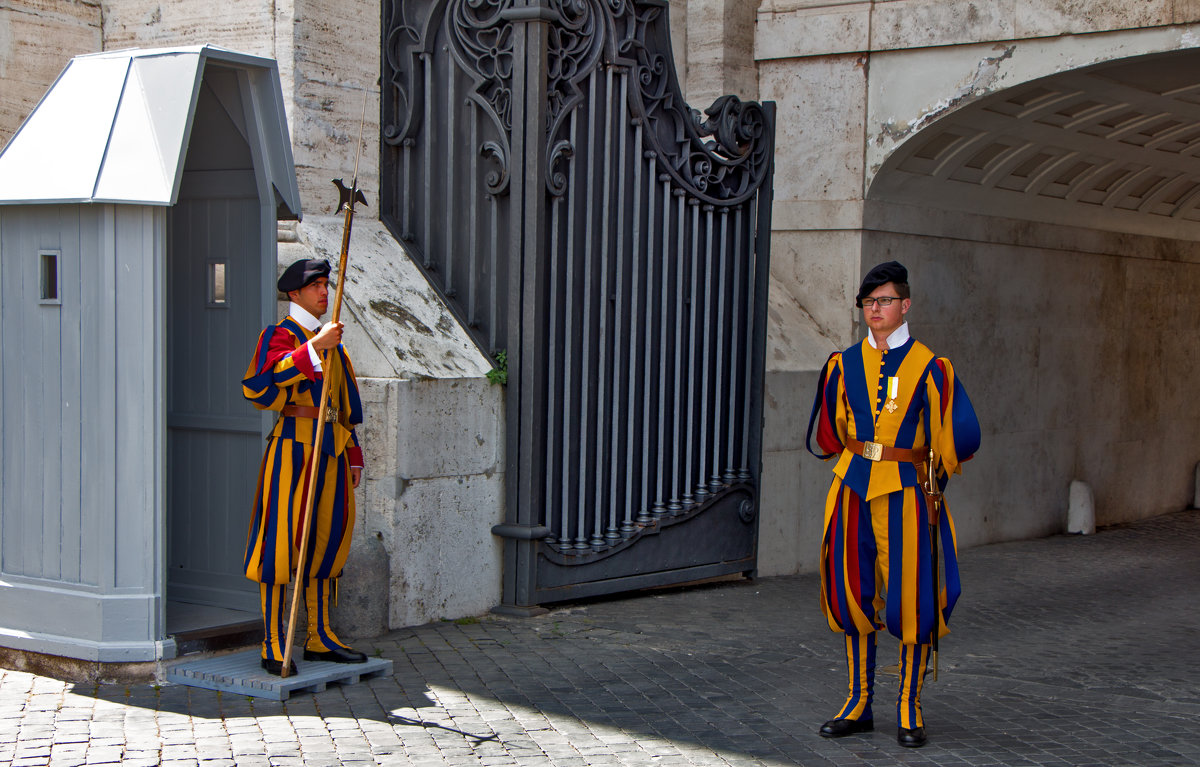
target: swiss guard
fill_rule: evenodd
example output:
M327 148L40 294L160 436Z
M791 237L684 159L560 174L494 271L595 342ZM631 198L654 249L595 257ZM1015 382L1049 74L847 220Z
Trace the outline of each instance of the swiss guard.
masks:
M244 395L256 408L280 413L268 440L260 471L244 561L246 577L259 583L265 634L262 650L262 667L272 674L283 675L285 587L297 569L298 588L303 583L308 623L304 660L362 664L367 657L342 643L330 626L329 606L348 554L355 517L354 490L361 480L364 462L355 428L364 418L352 364L340 342L344 330L341 322L320 323L329 303L329 262L305 259L288 266L276 285L291 301L286 319L263 330L242 384ZM302 562L300 548L306 507L308 480L324 375L329 376L332 389L315 488L307 551ZM330 350L328 369L323 369L321 352ZM296 672L292 662L288 675Z
M821 607L831 629L844 634L850 693L839 713L818 730L824 737L840 737L873 730L872 704L877 630L885 627L900 640L899 692L897 703L898 743L907 747L921 747L927 742L919 699L932 650L936 660L937 638L948 632L946 624L960 592L953 522L940 496L947 483L980 446L980 428L974 409L950 362L911 337L905 317L911 306L907 269L893 260L871 269L855 297L869 331L862 343L831 355L820 375L806 440L808 450L824 460L835 458L834 477L825 505L821 558ZM944 588L938 556L944 563Z

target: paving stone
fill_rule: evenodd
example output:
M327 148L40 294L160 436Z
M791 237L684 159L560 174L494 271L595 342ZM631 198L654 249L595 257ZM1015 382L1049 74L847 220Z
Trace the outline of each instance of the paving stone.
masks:
M964 594L941 646L938 682L929 681L923 701L930 746L914 751L894 743L895 675L878 675L875 733L832 741L816 736L816 728L840 706L846 687L840 639L828 630L816 604L818 577L809 575L661 590L555 607L549 614L524 620L489 616L470 626L447 622L398 631L360 645L394 662L390 676L294 696L284 703L177 686L72 685L22 672L0 670L0 765L106 763L257 767L325 764L508 767L759 767L885 764L961 767L1141 766L1200 765L1200 666L1189 661L1200 647L1200 616L1185 595L1200 594L1200 512L1184 512L1096 533L982 547L961 553ZM881 637L880 664L895 663L896 640Z

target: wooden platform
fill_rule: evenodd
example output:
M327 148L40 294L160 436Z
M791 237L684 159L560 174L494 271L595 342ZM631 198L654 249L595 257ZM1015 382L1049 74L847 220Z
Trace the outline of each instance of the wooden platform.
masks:
M303 661L301 649L295 652L297 673L286 678L270 675L260 667L260 649L254 648L241 652L220 656L181 661L170 666L165 674L168 681L184 685L282 701L295 692L323 692L330 683L343 684L356 684L362 679L392 673L393 661L381 658L370 658L362 664L342 664L327 662Z

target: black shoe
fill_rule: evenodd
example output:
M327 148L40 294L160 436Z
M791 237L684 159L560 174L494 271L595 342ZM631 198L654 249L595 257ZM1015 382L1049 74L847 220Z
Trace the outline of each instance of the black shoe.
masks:
M367 662L367 657L364 653L348 648L339 647L326 651L314 651L306 649L303 655L305 661L317 661L352 664L363 663Z
M899 727L897 739L900 746L914 748L918 748L923 746L927 743L927 738L923 727L919 727L910 729Z
M854 734L873 731L873 719L865 719L859 720L843 718L839 718L825 722L819 730L819 734L824 737L833 738L842 737Z
M273 660L265 658L261 659L261 667L270 674L277 676L282 676L283 664L282 660ZM294 661L289 664L289 676L297 674L297 669Z

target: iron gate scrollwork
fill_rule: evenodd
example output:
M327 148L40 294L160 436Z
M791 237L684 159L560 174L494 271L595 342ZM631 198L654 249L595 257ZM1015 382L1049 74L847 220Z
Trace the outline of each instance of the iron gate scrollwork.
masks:
M383 220L408 247L483 350L507 352L506 520L493 531L505 539L504 604L511 608L755 569L775 106L721 97L701 115L682 100L670 52L666 0L387 0L383 5Z

